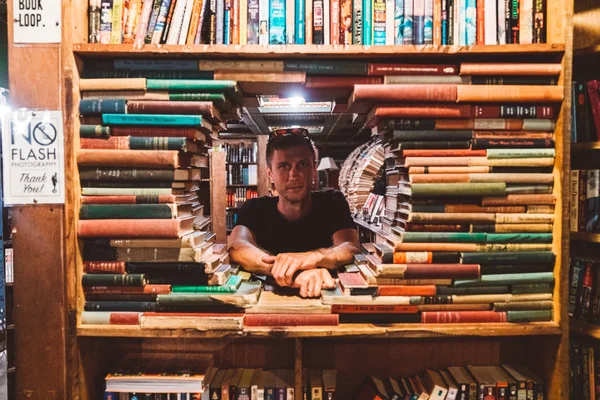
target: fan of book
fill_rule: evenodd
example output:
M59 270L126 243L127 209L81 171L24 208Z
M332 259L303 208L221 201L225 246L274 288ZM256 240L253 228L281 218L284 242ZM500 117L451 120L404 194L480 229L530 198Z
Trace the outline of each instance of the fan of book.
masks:
M294 371L285 369L235 368L218 368L214 366L212 356L204 354L159 354L145 355L132 353L127 355L111 373L106 376L104 399L109 400L260 400L294 400ZM520 365L505 364L496 366L451 366L442 370L426 370L419 374L401 377L367 376L356 395L356 400L409 400L414 399L451 400L460 399L473 400L483 398L514 399L523 398L543 400L545 395L545 384L532 370ZM302 393L305 400L338 400L337 386L344 384L344 373L329 369L303 368Z
M115 0L111 1L89 0L89 42L107 44L133 43L137 46L147 44L217 44L234 45L257 44L408 45L412 44L455 45L478 45L546 43L546 0L503 1L407 0L396 1L382 0L219 0L213 1L191 0Z

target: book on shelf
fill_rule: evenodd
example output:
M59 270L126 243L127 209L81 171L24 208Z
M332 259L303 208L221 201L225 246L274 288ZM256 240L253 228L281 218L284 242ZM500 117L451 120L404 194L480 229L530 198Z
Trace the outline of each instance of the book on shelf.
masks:
M546 2L527 2L520 7L518 3L486 4L478 2L456 4L456 11L448 13L441 10L454 10L450 3L431 0L420 0L406 4L379 1L354 2L338 1L285 1L266 3L246 1L223 4L217 3L203 6L202 3L189 1L166 1L141 4L139 0L124 4L120 1L105 3L90 0L88 12L88 43L113 44L127 43L140 47L145 44L213 44L236 45L252 44L271 45L291 44L342 45L356 44L373 45L481 45L546 43ZM179 68L187 71L189 66L186 59L160 63L167 70ZM119 64L133 69L145 70L150 66L146 63L130 62ZM232 67L250 65L246 62L216 64L216 66ZM423 68L425 74L433 70ZM505 19L496 15L507 15ZM270 64L260 64L266 68Z

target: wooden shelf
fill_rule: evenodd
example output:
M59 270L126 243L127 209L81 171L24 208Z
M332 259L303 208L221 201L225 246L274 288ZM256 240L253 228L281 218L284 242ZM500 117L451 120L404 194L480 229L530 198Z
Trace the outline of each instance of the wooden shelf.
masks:
M572 144L571 149L571 151L581 151L596 150L600 150L600 142L585 142L583 143L576 143Z
M591 324L585 321L573 319L570 319L569 323L571 332L580 334L588 336L593 338L600 339L600 325Z
M580 48L574 49L574 56L578 57L596 55L596 54L600 54L600 45L594 45L596 46L591 46Z
M410 45L396 46L328 45L147 45L138 50L130 44L101 45L97 44L73 44L73 50L76 54L84 56L111 57L136 57L152 55L158 55L176 57L184 56L193 57L275 58L305 58L309 57L332 58L350 58L395 57L404 57L409 56L421 58L433 56L464 55L527 55L550 54L558 55L563 53L565 49L564 44L526 44L457 46Z
M478 324L392 324L384 326L369 324L348 324L335 327L312 327L246 328L241 331L200 331L188 329L142 329L138 326L116 326L82 325L77 328L77 334L81 337L149 337L172 338L204 338L208 339L223 338L263 337L284 338L346 337L411 338L460 337L534 336L539 335L561 335L561 329L559 325L553 322L537 322L520 324L500 323Z
M257 165L257 163L255 162L226 162L226 164L231 165Z
M573 240L579 241L590 242L600 243L600 234L595 233L575 232L571 232L570 235L570 239Z

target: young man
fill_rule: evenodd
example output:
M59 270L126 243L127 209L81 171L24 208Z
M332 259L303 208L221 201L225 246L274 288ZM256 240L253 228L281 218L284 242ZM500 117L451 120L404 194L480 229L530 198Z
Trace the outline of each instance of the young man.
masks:
M286 129L271 133L266 149L267 172L278 193L279 197L264 197L247 201L240 210L236 226L231 233L229 248L231 260L241 265L247 270L256 274L272 276L279 285L299 288L301 297L319 297L322 288L333 288L335 283L327 269L336 269L351 262L355 253L360 252L360 245L347 202L341 193L333 190L313 192L312 187L316 174L316 164L315 149L305 129Z

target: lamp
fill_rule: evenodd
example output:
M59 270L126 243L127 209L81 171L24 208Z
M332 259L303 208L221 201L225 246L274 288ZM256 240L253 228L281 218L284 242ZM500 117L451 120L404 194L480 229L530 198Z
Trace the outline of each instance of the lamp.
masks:
M320 160L319 166L317 168L318 171L324 171L325 177L325 188L331 188L338 189L339 187L338 182L338 178L337 174L339 169L332 157L325 157Z
M318 171L339 170L339 169L334 160L332 157L325 157L320 160L320 161L319 165L317 169Z

